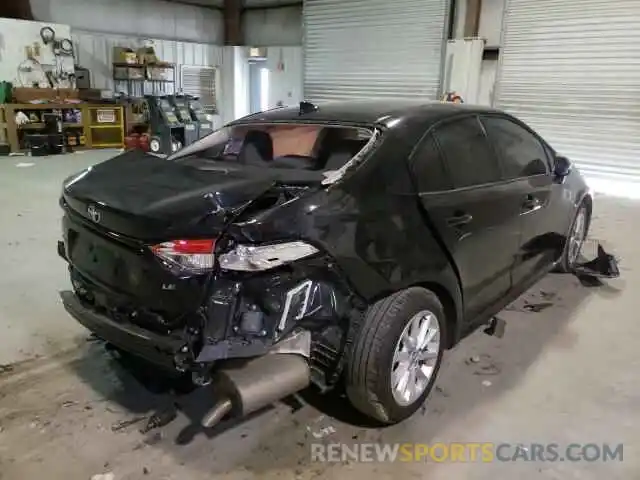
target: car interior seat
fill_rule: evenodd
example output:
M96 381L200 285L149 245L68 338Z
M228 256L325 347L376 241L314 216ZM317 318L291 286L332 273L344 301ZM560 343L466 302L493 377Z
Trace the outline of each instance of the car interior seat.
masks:
M238 156L239 161L246 164L261 165L273 160L273 142L269 133L261 130L250 130L246 135Z
M340 169L343 166L354 156L355 156L366 143L360 140L347 138L343 129L333 128L328 127L324 134L321 142L317 150L316 157L318 160L319 169L327 171Z

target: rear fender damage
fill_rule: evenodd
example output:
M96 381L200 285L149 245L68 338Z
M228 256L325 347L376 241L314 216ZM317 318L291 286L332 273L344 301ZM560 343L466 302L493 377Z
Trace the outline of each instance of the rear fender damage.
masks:
M185 329L185 345L176 356L176 366L179 370L196 372L193 376L205 377L217 371L231 360L249 359L275 353L294 353L306 358L311 365L319 364L313 376L322 387L327 385L326 371L333 380L340 361L354 295L332 258L323 253L264 271L245 272L224 270L219 263L220 256L249 240L257 241L255 233L261 233L260 242L269 242L269 231L263 231L254 219L278 210L307 191L301 187L275 186L238 210L226 213L227 221L216 242L214 268L208 278L196 322ZM293 222L292 228L304 229L299 223Z

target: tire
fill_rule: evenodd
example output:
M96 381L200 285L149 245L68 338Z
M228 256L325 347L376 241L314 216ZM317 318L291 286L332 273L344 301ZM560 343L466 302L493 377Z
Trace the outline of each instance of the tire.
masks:
M149 148L152 153L159 153L161 149L161 141L159 137L151 137L149 141Z
M362 327L348 355L346 370L346 393L353 406L369 417L385 424L397 423L413 415L422 405L432 389L440 367L448 333L443 307L437 296L432 292L423 288L413 287L396 293L377 302L370 307L364 318ZM427 311L434 316L429 318L439 329L439 343L428 361L431 373L428 379L418 373L425 390L408 403L398 401L398 391L392 388L393 369L401 364L395 362L396 350L405 331L416 315Z
M174 139L173 138L171 147L172 149L172 153L174 153L181 149L182 147L182 142L176 139Z
M583 201L578 208L572 220L571 226L567 234L565 244L558 267L558 271L564 273L571 273L573 265L579 256L582 246L588 235L591 221L591 210L587 202ZM582 214L584 215L583 224L583 229L584 231L577 256L572 259L571 256L571 244L570 240L576 228L578 220Z

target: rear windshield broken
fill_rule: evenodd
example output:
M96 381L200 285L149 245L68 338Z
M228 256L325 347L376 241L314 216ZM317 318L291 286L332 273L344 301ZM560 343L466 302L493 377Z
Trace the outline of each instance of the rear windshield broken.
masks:
M249 166L269 168L291 169L323 172L339 170L368 145L373 135L372 129L343 126L333 126L314 124L288 123L286 124L249 124L224 127L172 156L170 160L180 161L180 159L194 156Z

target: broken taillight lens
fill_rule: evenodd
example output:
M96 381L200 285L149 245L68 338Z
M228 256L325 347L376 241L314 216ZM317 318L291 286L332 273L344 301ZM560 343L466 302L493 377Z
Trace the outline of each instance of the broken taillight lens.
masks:
M197 240L176 240L164 242L151 247L152 252L158 257L170 266L179 268L188 273L203 273L213 268L214 262L214 255L215 239L201 239Z

